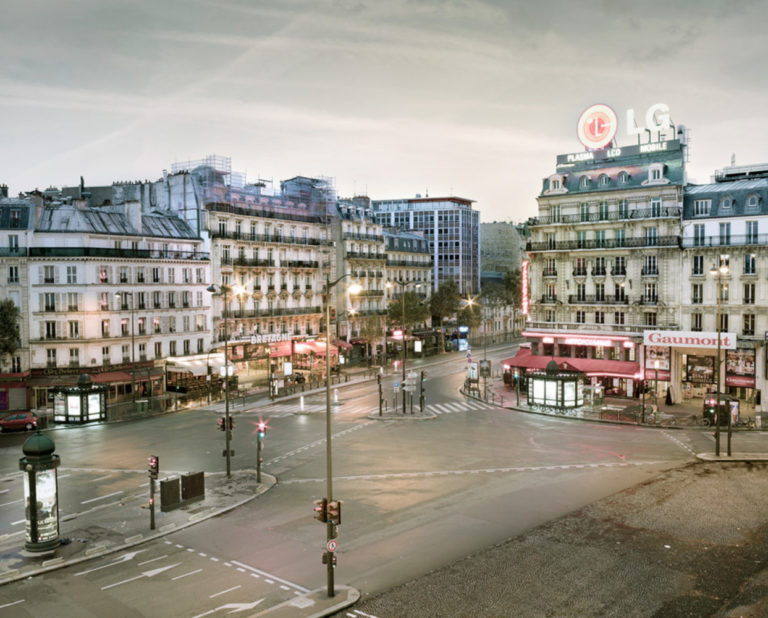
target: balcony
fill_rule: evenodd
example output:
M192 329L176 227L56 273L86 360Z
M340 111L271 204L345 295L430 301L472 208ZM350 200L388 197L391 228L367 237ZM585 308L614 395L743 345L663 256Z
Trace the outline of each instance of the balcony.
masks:
M742 235L685 237L682 240L682 248L705 247L742 246L761 246L768 245L768 234L750 234L746 235Z
M275 267L275 261L273 260L253 258L249 259L249 258L240 257L233 259L230 257L222 257L221 264L245 267Z
M363 297L380 297L384 295L384 290L363 290L358 293L358 296Z
M543 295L540 300L539 302L542 304L554 304L558 301L556 295Z
M544 269L543 273L542 271L542 276L545 277L556 277L557 275L557 270L555 269Z
M377 260L386 260L386 253L365 253L359 252L347 251L345 256L349 259Z
M27 249L28 257L101 257L105 258L178 260L209 261L209 254L197 251L176 251L151 249L122 249L103 247L31 247Z
M620 276L626 276L626 267L616 267L614 266L611 270L611 275L615 277Z
M285 261L280 264L284 267L297 268L310 268L314 269L319 268L319 261L299 260L292 260L290 261Z
M641 273L642 276L658 276L658 267L654 266L650 267L647 266L642 268Z
M639 209L632 209L604 213L596 212L585 214L579 213L564 215L558 215L542 217L534 217L528 220L529 228L541 225L562 224L605 222L628 220L635 220L669 218L679 218L683 212L679 206L668 207Z
M651 305L653 306L658 305L658 296L654 295L642 295L639 301L639 305Z
M591 271L592 276L595 277L601 276L606 276L606 270L603 266L603 268L593 268Z
M573 276L576 277L585 277L587 274L587 270L584 266L584 268L574 268L573 272Z
M533 252L560 251L588 250L603 249L657 247L679 247L681 239L679 236L660 236L655 238L633 237L622 239L610 239L600 240L596 239L586 240L579 240L530 242L526 243L526 251Z
M238 310L234 311L230 317L235 319L258 318L283 316L302 315L318 314L322 313L322 307L317 306L311 307L274 308L270 309L260 309ZM217 316L218 321L224 318L222 316Z
M626 296L605 295L601 296L593 295L569 295L568 300L568 304L588 304L592 305L596 304L607 305L628 305L628 300Z
M366 241L383 242L384 240L384 235L370 234L344 233L343 233L341 238L346 239Z

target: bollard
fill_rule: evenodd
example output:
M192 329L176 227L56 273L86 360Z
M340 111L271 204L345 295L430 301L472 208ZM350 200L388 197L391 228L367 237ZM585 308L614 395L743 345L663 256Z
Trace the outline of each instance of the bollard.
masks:
M300 398L300 410L303 411L304 411L304 398L303 394Z

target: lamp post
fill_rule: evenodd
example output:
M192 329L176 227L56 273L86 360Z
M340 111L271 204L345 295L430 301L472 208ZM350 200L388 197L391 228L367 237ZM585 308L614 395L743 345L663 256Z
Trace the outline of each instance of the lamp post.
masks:
M720 416L721 404L720 400L721 392L721 342L722 320L721 306L722 296L722 277L729 273L728 265L722 264L718 269L714 267L710 270L710 274L717 278L717 351L715 367L716 375L716 402L714 419L715 421L715 453L719 458L720 452ZM730 410L728 410L727 456L731 456L731 422Z
M219 285L219 289L224 301L224 356L225 380L224 384L225 392L225 446L226 468L226 476L231 478L231 451L230 447L231 437L230 404L230 393L228 343L229 336L228 331L228 322L229 314L228 301L231 296L232 289L226 285ZM211 293L216 293L216 286L212 284L206 290Z
M134 299L132 291L119 291L115 293L115 297L123 300L125 296L129 296L131 300L130 307L130 315L131 325L130 329L131 339L131 361L132 365L131 380L132 394L133 410L134 414L136 410L136 399L135 376L136 367L135 362L135 337L134 324L135 320L134 315Z
M654 402L656 406L657 414L658 412L658 377L659 361L655 359L654 364L655 374L654 397Z
M349 275L348 273L331 282L330 276L326 274L326 281L324 298L325 304L326 340L326 465L327 489L326 504L331 504L333 500L332 483L332 450L331 415L330 344L330 310L331 300L330 295L332 288ZM329 548L324 555L324 562L327 566L327 594L329 598L335 596L334 581L335 555ZM335 523L326 517L327 535L328 543L336 537ZM359 293L361 289L360 284L353 284L348 287L348 291L353 294Z
M414 283L418 288L422 284L415 281L392 280L386 283L386 287L392 288L395 285L400 286L401 294L401 315L402 337L402 351L401 355L402 365L402 378L403 400L403 414L406 414L406 392L405 388L406 372L407 344L405 318L405 287Z

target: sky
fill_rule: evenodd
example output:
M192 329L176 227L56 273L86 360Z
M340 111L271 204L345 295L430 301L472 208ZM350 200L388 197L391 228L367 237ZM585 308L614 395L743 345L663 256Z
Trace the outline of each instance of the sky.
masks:
M367 195L374 199L452 195L475 200L483 221L521 221L537 214L536 200L543 178L554 172L556 155L584 150L576 138L577 117L592 103L606 103L619 114L618 146L636 143L623 126L627 109L633 109L641 125L650 105L665 102L674 123L690 130L689 181L703 183L735 157L736 165L768 162L767 89L766 2L743 0L590 0L269 0L4 0L0 37L0 181L12 195L37 188L72 186L83 176L87 185L107 185L115 181L159 178L174 163L215 155L231 157L233 170L247 173L247 180L281 180L297 175L333 177L339 196Z

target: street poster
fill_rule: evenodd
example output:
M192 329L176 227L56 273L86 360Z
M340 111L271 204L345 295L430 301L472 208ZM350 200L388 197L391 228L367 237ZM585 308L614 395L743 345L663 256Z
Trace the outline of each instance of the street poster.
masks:
M734 350L726 350L726 385L731 386L738 386L754 388L756 383L755 360L755 349L736 349Z
M656 379L666 381L670 380L670 356L671 348L664 346L645 346L645 380Z
M687 381L693 383L706 383L710 384L714 383L714 356L705 356L687 355L686 373Z

